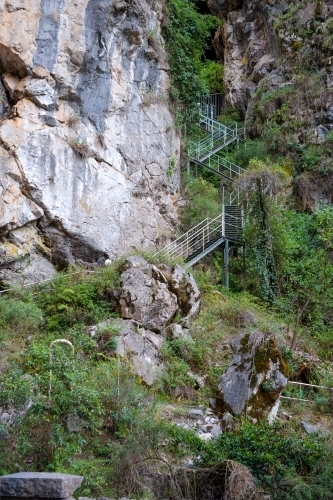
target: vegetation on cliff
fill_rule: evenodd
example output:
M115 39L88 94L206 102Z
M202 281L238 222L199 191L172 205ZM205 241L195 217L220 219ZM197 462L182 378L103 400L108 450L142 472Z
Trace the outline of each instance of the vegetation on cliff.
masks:
M316 111L320 112L325 84L314 46L327 57L331 54L332 18L323 19L318 1L314 19L305 27L298 26L296 14L300 4L292 5L276 20L275 29L293 30L296 37L292 47L293 73L285 86L274 89L264 77L253 96L253 106L248 118L249 141L227 155L231 160L247 169L240 181L247 203L250 193L254 194L248 204L248 219L243 235L247 249L246 256L235 250L231 257L232 277L230 291L221 286L221 260L218 254L199 265L195 274L203 296L202 312L190 328L193 340L177 339L166 341L161 351L165 372L150 390L137 377L132 376L126 363L115 354L116 330L106 327L91 333L91 326L118 314L112 306L112 291L118 287L121 261L92 273L85 270L60 274L50 283L28 289L16 288L0 298L0 404L3 420L0 429L0 474L26 470L60 471L84 475L85 480L79 494L86 496L139 496L180 499L184 497L172 466L192 457L198 469L207 471L229 460L241 463L251 472L259 489L279 500L330 500L333 491L332 434L332 394L324 388L298 390L289 386L284 395L309 401L284 402L279 420L274 426L256 425L241 419L236 422L236 430L206 444L193 433L171 424L160 416L164 403L205 404L214 396L219 377L230 360L229 340L241 330L248 332L255 328L275 335L292 377L321 385L332 387L333 270L332 243L333 212L331 206L331 131L321 140L313 140L303 132L317 124L304 110L314 102ZM222 67L205 60L204 56L211 30L219 25L216 18L198 13L199 1L167 0L168 20L164 28L171 69L172 99L184 108L196 104L199 94L219 89ZM183 210L183 228L220 212L219 183L202 170L199 178L189 178L185 192L186 204ZM301 418L320 423L322 433L305 434L299 425ZM240 119L241 112L228 108L220 121ZM306 74L300 67L306 54L314 60ZM245 270L247 291L243 291Z
M0 406L10 417L1 427L0 454L0 474L23 470L60 471L84 475L85 480L79 493L86 496L157 495L167 495L164 480L181 457L201 455L197 466L206 468L226 459L236 460L248 467L262 489L271 493L275 499L298 499L306 492L308 498L325 499L332 488L331 465L331 441L316 434L305 437L296 420L308 412L307 406L285 407L294 416L292 420L282 420L274 427L258 426L240 420L238 433L228 433L218 440L206 444L192 433L166 422L161 416L161 409L166 402L181 400L182 404L199 403L207 404L209 397L214 396L219 376L231 357L227 342L241 329L250 331L255 328L274 333L282 347L289 335L287 323L263 303L246 293L233 293L212 284L214 273L199 272L196 276L203 295L203 306L200 316L191 326L192 340L177 339L167 342L162 350L165 366L164 374L151 389L145 388L140 379L130 375L127 364L114 354L116 332L111 329L97 330L94 337L90 332L91 325L116 314L111 305L110 294L119 284L119 262L91 273L84 271L59 276L48 284L27 290L18 288L1 297L1 344L2 348ZM326 391L311 395L314 399L313 416L327 425L332 402ZM292 372L296 372L302 359L284 348L283 352ZM313 368L312 377L321 382L330 375L325 364ZM303 347L311 352L321 343L316 339L304 339ZM198 386L197 377L205 378L205 386ZM58 339L65 339L67 343L53 343ZM174 499L178 493L177 489L170 493ZM159 486L152 486L153 477Z

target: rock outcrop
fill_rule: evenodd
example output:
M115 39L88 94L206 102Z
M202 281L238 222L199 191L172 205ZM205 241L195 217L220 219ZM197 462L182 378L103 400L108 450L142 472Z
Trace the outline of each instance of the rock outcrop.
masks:
M314 122L310 125L320 125L320 119L333 126L331 118L332 100L332 47L329 42L331 28L328 20L333 14L332 2L309 2L297 3L287 0L281 2L274 0L263 2L259 0L252 0L245 2L241 0L208 0L211 11L225 21L215 36L215 46L218 56L225 66L226 104L242 110L244 116L248 118L252 110L252 100L256 91L261 88L263 92L284 87L289 81L291 85L296 84L295 75L306 68L310 69L309 76L311 72L322 73L322 85L327 85L326 95L321 104L321 116L317 116L318 104L317 99L303 100L302 96L298 96L298 109L311 116ZM308 91L312 85L308 81ZM271 112L266 109L266 116Z
M276 37L273 26L276 15L283 11L284 7L280 2L262 2L255 0L249 2L237 1L209 0L208 4L213 12L227 21L216 34L215 45L217 52L225 67L226 101L228 105L237 107L242 110L245 116L252 95L261 79L276 69L276 59L281 56L280 45Z
M109 325L113 327L116 344L115 353L130 361L132 371L140 377L148 385L152 385L163 369L163 363L159 351L166 339L183 338L191 340L189 328L191 320L195 318L199 311L200 305L200 292L192 276L178 265L171 267L164 265L156 266L148 263L140 256L126 258L121 276L121 288L113 293L112 300L114 307L118 308L121 319L109 320L97 326L97 330Z
M333 177L331 172L332 154L333 108L333 61L332 28L333 6L332 1L301 2L269 0L264 2L259 0L207 0L211 10L225 21L217 32L214 41L218 57L224 65L226 105L237 109L245 120L247 139L260 139L255 157L285 158L288 169L293 169L293 190L295 209L311 211L323 204L332 204Z
M219 386L219 397L217 401L217 410L227 416L226 423L230 426L230 417L244 414L254 422L267 417L271 423L277 414L279 403L279 396L287 383L288 369L277 346L275 339L260 332L255 331L251 333L240 333L231 343L234 356L221 378Z
M0 35L0 247L0 281L14 281L26 271L26 281L34 277L31 268L37 260L40 275L49 277L52 269L49 263L64 266L78 261L93 262L101 257L112 258L134 248L149 248L168 239L176 221L175 203L179 184L178 163L180 144L168 106L169 77L161 30L165 14L162 0L151 1L61 0L34 0L28 3L19 0L0 1L2 28Z

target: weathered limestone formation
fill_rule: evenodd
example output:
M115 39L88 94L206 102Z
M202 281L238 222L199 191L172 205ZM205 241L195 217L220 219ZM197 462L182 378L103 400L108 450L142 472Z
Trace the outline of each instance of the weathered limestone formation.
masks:
M219 386L219 397L217 401L217 409L224 414L230 413L225 418L226 424L230 426L230 419L232 415L237 416L245 414L255 422L267 417L271 423L278 412L279 396L287 383L288 369L277 346L275 339L260 332L240 333L231 343L234 356L221 378Z
M263 77L274 72L276 68L276 59L281 56L280 44L274 33L273 25L275 19L273 12L277 15L284 9L282 3L271 6L272 2L262 2L255 0L246 3L241 0L226 1L222 0L209 0L208 3L212 11L227 21L217 33L215 39L215 46L218 54L225 66L226 100L228 105L235 106L242 110L245 116L252 94Z
M190 321L198 314L200 306L200 292L192 276L179 265L172 267L165 265L157 266L147 263L141 256L126 258L121 277L121 289L115 294L119 304L120 315L124 319L135 319L141 326L161 334L177 314L181 316L178 323L185 328L189 327Z
M71 497L75 490L81 485L83 478L84 477L58 473L30 472L23 472L0 476L0 497L3 499L18 499L29 498L30 500L37 499L45 499L49 498L63 500Z
M117 344L116 353L123 358L130 360L132 371L142 378L145 383L149 385L153 384L163 367L159 352L166 338L170 339L179 338L192 339L189 330L190 322L198 314L200 306L200 292L192 276L179 266L170 267L165 265L157 266L148 263L141 257L128 257L125 262L121 276L121 288L113 294L112 301L119 311L122 320L110 320L104 323L111 325L119 330L115 337Z
M39 276L49 277L53 264L66 265L78 261L93 262L102 257L112 258L134 248L148 248L168 239L176 221L175 203L179 184L178 163L180 144L167 103L169 80L161 29L164 17L162 0L140 2L95 0L31 0L28 7L23 0L0 0L0 15L3 28L0 33L0 223L0 281L15 281L19 275L29 281L34 280L34 263L38 261Z
M312 60L302 61L297 58L298 49L306 44L304 37L299 36L299 32L313 29L312 23L315 19L322 22L332 16L333 11L331 2L306 2L300 3L296 13L292 15L291 8L296 4L290 0L271 0L264 2L260 0L208 0L208 4L212 12L217 15L225 21L215 37L215 47L219 57L225 68L226 101L227 105L235 106L242 111L245 117L251 112L252 96L265 79L265 91L282 87L293 78L293 74L306 66L311 66ZM320 48L316 57L316 62L327 75L327 88L329 89L333 80L331 54L325 54ZM323 102L321 110L326 110L325 122L333 124L329 115L332 102L327 95L327 103ZM289 13L294 28L279 27L281 18ZM300 106L305 107L312 107L314 103L309 102ZM320 119L325 118L321 115Z

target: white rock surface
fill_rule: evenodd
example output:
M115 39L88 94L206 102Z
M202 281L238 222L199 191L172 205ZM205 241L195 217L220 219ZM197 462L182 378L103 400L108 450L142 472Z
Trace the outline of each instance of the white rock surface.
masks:
M53 264L66 265L79 259L93 263L100 257L113 258L131 249L153 248L168 239L176 222L176 207L179 173L178 163L180 143L166 99L169 86L168 67L166 63L160 31L163 18L163 2L114 3L103 0L53 0L31 0L28 7L20 0L0 1L0 10L3 28L0 33L0 66L3 72L2 81L10 99L11 115L6 115L0 126L0 141L4 149L0 148L1 174L0 222L0 250L10 243L12 230L37 220L35 232L49 250L45 254ZM6 252L0 251L0 279L10 280L7 264ZM159 54L155 53L148 40L152 32L156 33L160 46ZM171 176L169 166L175 159L176 164Z

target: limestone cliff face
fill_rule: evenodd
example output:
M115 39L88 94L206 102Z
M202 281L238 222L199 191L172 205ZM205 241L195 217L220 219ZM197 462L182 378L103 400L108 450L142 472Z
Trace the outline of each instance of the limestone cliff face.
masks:
M49 274L55 264L65 265L77 261L93 262L102 257L113 258L131 249L151 247L168 238L176 221L175 203L179 184L178 164L180 145L166 99L169 86L168 70L160 31L164 16L162 0L0 0L1 31L0 40L0 280L13 281L22 270L28 281Z
M251 95L262 78L276 68L276 60L280 55L280 47L273 28L274 17L271 12L273 8L270 4L274 4L274 10L283 10L282 2L264 2L257 0L248 1L236 0L227 1L219 0L208 0L211 10L225 21L215 38L215 44L217 51L225 66L225 80L227 92L226 97L226 103L231 106L237 106L245 115Z
M265 152L275 158L283 158L293 175L293 202L296 209L311 211L322 204L332 204L333 180L333 143L332 139L333 121L333 0L300 1L302 2L267 0L208 0L211 10L225 21L215 37L215 44L219 57L225 65L226 104L238 108L245 119L248 139L259 138Z

